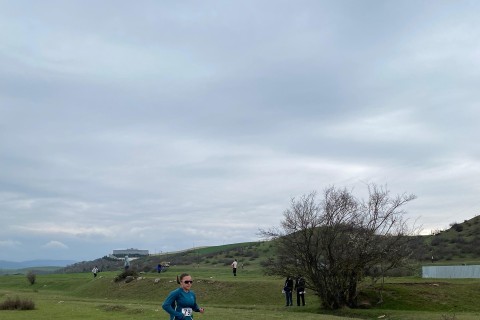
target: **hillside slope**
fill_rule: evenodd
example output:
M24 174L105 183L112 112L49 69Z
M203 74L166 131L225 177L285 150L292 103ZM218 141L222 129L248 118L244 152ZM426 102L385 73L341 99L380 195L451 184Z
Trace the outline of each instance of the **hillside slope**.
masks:
M139 272L155 272L158 264L179 265L189 265L228 266L232 263L233 259L237 259L241 265L248 266L253 265L257 266L265 259L273 254L272 246L271 242L246 242L244 243L230 244L219 246L196 248L173 253L166 253L141 257L132 261L130 266ZM91 261L83 261L63 268L58 271L63 273L82 272L90 272L95 265L98 266L101 272L122 270L124 261L105 257Z
M420 241L417 241L414 247L416 260L423 262L432 261L432 255L435 263L468 263L480 260L480 215L461 223L453 222L448 229L436 231L433 235L419 237Z
M435 263L446 264L480 263L480 215L460 223L454 223L447 229L425 236L416 236L412 238L413 264L419 264L431 263L433 255ZM227 266L235 259L239 260L239 265L250 266L258 266L266 259L274 254L273 244L270 240L262 242L248 242L192 249L174 253L167 253L143 257L133 261L132 266L138 271L155 272L157 264L186 265ZM85 261L71 265L59 270L59 272L89 272L96 265L103 271L110 271L121 270L123 266L123 261L104 257L93 261Z

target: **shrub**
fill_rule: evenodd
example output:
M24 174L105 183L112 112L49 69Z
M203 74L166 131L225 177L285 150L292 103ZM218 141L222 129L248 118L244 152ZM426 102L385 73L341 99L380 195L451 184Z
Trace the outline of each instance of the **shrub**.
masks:
M35 305L33 301L29 299L20 299L18 296L14 299L8 297L4 302L0 303L0 310L33 310L35 309Z
M149 265L145 265L141 267L140 266L140 270L144 272L155 272L156 270L156 268L153 268Z
M118 282L126 279L126 278L130 276L133 277L137 277L138 275L137 271L133 269L128 269L124 271L121 274L117 275L114 279L115 282Z
M462 225L455 222L451 224L450 224L452 229L458 232L459 232L463 231L463 227Z
M442 316L442 320L456 320L457 318L455 314L451 315L443 314Z
M436 237L432 239L431 242L431 246L437 246L441 244L442 243L442 239L437 237Z
M231 265L232 261L231 259L219 259L218 262L219 264L223 264L225 266Z
M27 278L27 279L31 285L35 284L36 280L36 275L33 271L29 271L26 276Z

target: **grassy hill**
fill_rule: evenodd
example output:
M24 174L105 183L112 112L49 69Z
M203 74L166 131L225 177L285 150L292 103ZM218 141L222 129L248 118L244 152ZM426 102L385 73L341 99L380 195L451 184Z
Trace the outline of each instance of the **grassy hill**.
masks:
M206 318L210 320L247 318L252 319L348 319L354 318L365 319L439 320L480 319L480 305L477 301L480 290L480 279L421 279L420 274L421 265L432 264L431 255L435 258L434 263L442 265L455 264L480 264L480 216L460 223L453 223L449 228L428 236L413 237L412 247L415 252L410 269L398 273L396 277L388 277L383 285L374 285L366 281L361 284L362 300L367 309L344 309L329 313L321 309L319 299L311 292L307 292L307 307L287 310L284 306L284 297L281 293L283 279L264 276L261 265L263 261L274 254L272 242L250 242L192 249L179 252L154 255L134 260L132 266L142 278L129 283L113 281L123 269L123 262L105 257L92 261L81 262L59 270L54 274L38 274L36 284L30 285L24 275L0 276L0 300L13 294L31 298L37 302L38 308L33 318L38 319L120 319L154 319L165 316L159 305L170 291L177 287L175 280L176 275L185 272L191 273L195 280L194 289L201 304L209 308L208 316L198 315L196 319ZM0 311L0 319L31 319L32 315L26 316L21 313L7 313ZM233 278L230 265L234 258L239 261L238 276ZM157 264L167 262L171 265L167 271L157 274L155 268ZM90 271L97 264L101 270L98 277L94 279ZM384 302L377 305L381 294Z
M477 319L480 314L480 306L477 302L480 289L480 280L435 280L416 277L388 278L382 292L385 303L375 306L379 293L378 288L365 283L363 288L364 294L362 298L373 306L368 309L344 309L330 312L320 309L320 302L314 294L307 292L307 307L284 308L284 297L281 292L283 279L264 276L260 267L252 265L239 270L237 277L232 277L230 266L188 265L178 265L163 273L142 273L140 279L127 283L123 281L117 282L113 281L119 272L103 272L96 279L89 273L78 273L38 275L35 285L28 284L24 275L0 276L0 301L9 296L18 296L31 299L36 302L36 310L25 312L0 311L0 320L53 319L149 319L167 318L160 305L170 291L176 288L175 275L186 271L194 277L194 287L199 303L207 309L206 315L196 315L195 319L217 320L247 318L252 320L269 319L343 320L355 318L359 319L420 320L436 319L441 320Z
M412 237L412 246L413 254L410 268L399 270L391 275L419 275L422 264L432 263L431 257L434 256L434 263L443 265L456 264L480 264L480 215L462 223L452 223L449 228L427 236L418 236ZM199 248L194 248L174 253L164 253L140 258L132 262L132 267L141 272L154 272L158 263L179 266L186 265L200 265L208 267L214 267L229 266L234 259L238 259L239 267L259 267L263 261L274 254L273 244L270 240L263 242L249 242ZM80 262L58 270L63 273L89 272L96 264L102 272L111 271L117 271L123 268L123 261L104 257L93 261Z
M430 248L435 260L440 261L469 260L473 259L477 261L480 257L480 216L477 216L469 220L466 220L462 223L452 223L450 228L446 230L438 232L435 234L426 238L425 244Z
M244 267L252 266L259 266L262 261L273 254L272 242L246 242L216 246L190 249L179 252L158 254L139 258L131 262L132 267L141 272L155 272L158 264L181 265L196 265L200 264L210 266L229 266L235 258L239 261L239 267L243 264ZM109 271L114 271L123 268L123 261L105 257L91 261L86 261L77 263L66 267L59 270L59 272L69 273L74 272L89 272L96 264L102 272Z

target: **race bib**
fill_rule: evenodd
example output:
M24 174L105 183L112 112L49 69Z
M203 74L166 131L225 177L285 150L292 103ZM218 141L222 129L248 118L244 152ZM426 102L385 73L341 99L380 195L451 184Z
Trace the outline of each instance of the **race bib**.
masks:
M183 315L186 316L192 316L193 311L192 308L182 308L182 310L181 310Z

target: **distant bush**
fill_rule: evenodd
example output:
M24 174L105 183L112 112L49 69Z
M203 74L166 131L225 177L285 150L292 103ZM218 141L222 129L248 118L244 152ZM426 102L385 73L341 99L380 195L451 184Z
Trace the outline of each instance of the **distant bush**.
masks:
M137 277L138 275L137 271L133 269L128 269L124 271L121 274L117 275L114 279L115 282L123 281L124 280L129 276L133 277Z
M117 258L115 258L107 256L103 256L101 259L108 261L118 262L120 260Z
M456 231L459 232L463 231L463 225L459 224L455 222L456 223L452 223L451 226L451 228Z
M442 316L442 320L456 320L457 318L455 314L451 315L443 314Z
M102 305L104 306L100 306L103 310L108 312L109 311L126 311L129 309L126 306L122 305Z
M139 270L143 272L156 272L156 267L154 268L149 265L144 265L139 267Z
M434 237L431 241L431 245L433 246L437 246L441 244L441 243L446 241L444 240L446 239L438 237Z
M29 271L26 276L27 278L27 279L31 285L35 284L36 280L36 275L33 271Z
M254 253L254 251L250 250L246 250L248 251L244 251L242 254L242 256L247 257L252 256Z
M8 297L4 302L0 303L0 310L33 310L35 309L35 305L33 301L29 299L20 299L18 296L14 299Z
M219 264L223 264L225 266L231 265L233 261L231 260L233 259L219 259L218 262Z

